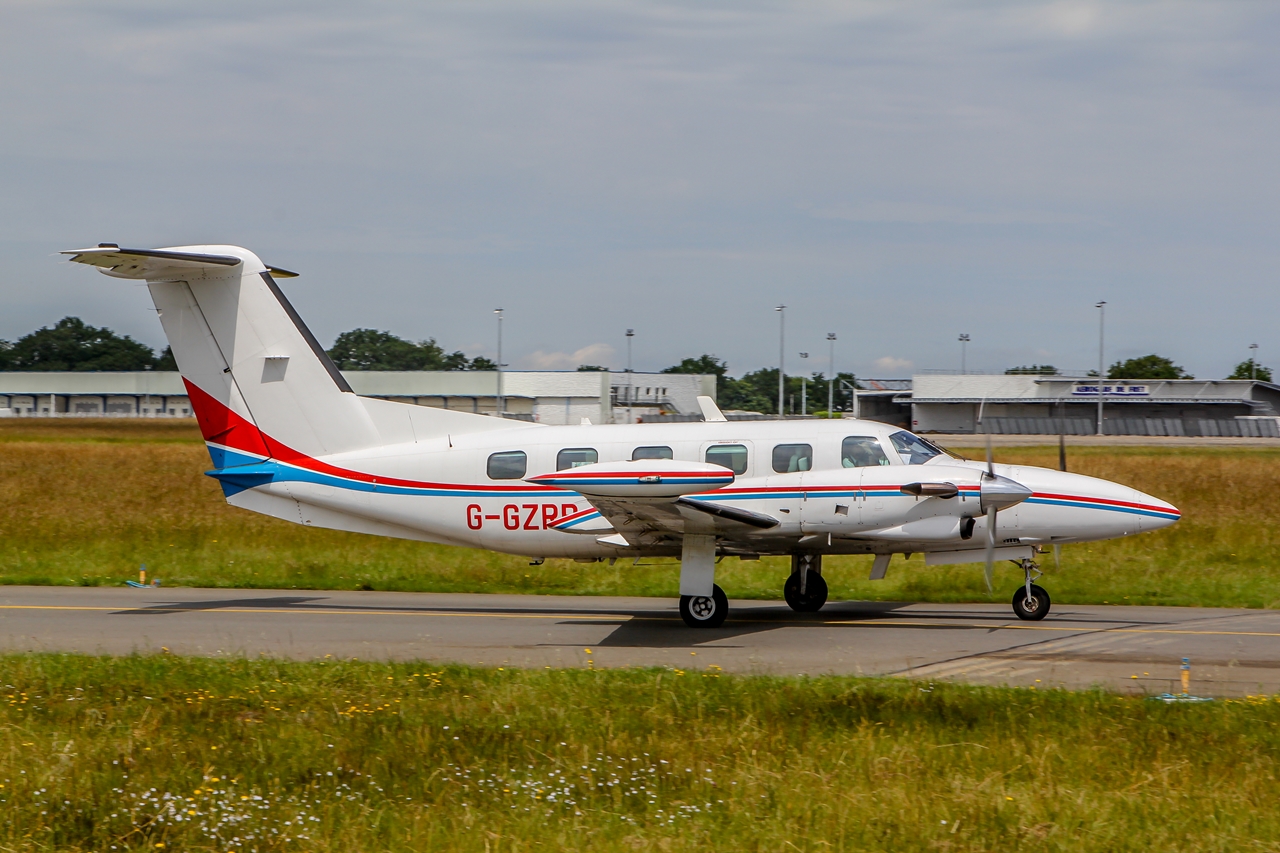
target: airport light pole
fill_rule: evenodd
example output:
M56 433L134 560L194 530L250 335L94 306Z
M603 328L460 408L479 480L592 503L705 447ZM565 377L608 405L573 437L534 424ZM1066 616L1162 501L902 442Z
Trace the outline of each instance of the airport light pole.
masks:
M502 352L503 308L498 308L493 311L497 318L497 416L501 418L505 416L505 401L503 385L503 361Z
M632 402L634 395L632 361L632 342L634 335L634 329L628 328L625 333L627 345L627 375L628 379L627 386L627 421L629 424L633 422Z
M1103 385L1105 377L1104 370L1104 342L1105 320L1105 301L1099 301L1095 307L1099 309L1099 361L1097 391L1097 435L1102 436L1104 432L1103 410L1104 402Z
M802 385L802 399L801 416L807 415L807 388L808 380L807 371L802 371L801 377ZM810 353L806 352L799 352L800 359L808 359Z
M970 341L970 335L967 333L960 334L958 339L961 345L962 365L961 373L964 374L967 372L966 367L966 349L967 345Z
M1250 358L1250 366L1251 380L1256 380L1256 369L1257 365L1256 354L1258 347L1258 343L1253 343L1248 347L1251 351Z
M774 309L779 313L780 323L780 339L779 372L778 409L779 418L785 417L784 399L785 395L785 371L784 367L785 349L785 305L781 304Z
M829 358L829 390L827 416L831 417L834 405L834 386L835 382L834 359L834 344L837 339L836 333L830 332L826 334L830 349Z

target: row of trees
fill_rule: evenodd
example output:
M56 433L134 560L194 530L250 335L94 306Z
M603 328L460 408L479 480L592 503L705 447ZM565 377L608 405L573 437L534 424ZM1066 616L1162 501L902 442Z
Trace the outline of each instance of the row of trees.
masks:
M0 341L0 370L23 371L132 371L148 369L177 370L176 364L168 346L158 356L151 348L127 335L121 336L109 329L90 326L77 317L65 317L52 327L45 327L20 338L16 342Z
M94 371L177 370L169 347L159 354L144 344L106 328L92 327L76 317L65 317L52 326L42 328L11 343L0 339L0 370L33 371ZM498 365L484 356L470 358L460 351L448 353L432 339L413 342L384 331L361 328L341 333L328 353L340 370L496 370ZM714 355L704 354L664 369L663 373L716 374L720 407L774 413L777 407L778 368L767 368L747 373L736 379L728 375L728 364ZM1190 379L1195 378L1170 359L1154 354L1113 363L1107 371L1107 379ZM1272 370L1249 359L1238 364L1228 379L1272 380ZM826 407L825 377L820 372L809 376L808 393L819 397L810 401L810 409ZM1059 371L1055 366L1035 364L1008 368L1007 374L1057 375ZM798 407L804 381L800 376L788 376L786 394ZM853 383L853 375L841 372L837 377L837 398L847 400L847 388L839 382ZM601 365L581 365L578 370L607 370Z
M392 371L415 370L497 370L497 364L484 356L468 358L461 350L446 354L433 338L414 343L387 332L361 328L339 334L328 354L340 370L379 370Z
M119 335L109 329L90 326L77 317L65 317L51 327L44 327L12 342L0 340L0 370L19 371L104 371L177 370L177 365L168 346L160 354L127 335ZM432 339L416 342L402 339L388 332L369 329L356 329L341 334L328 352L339 368L346 370L495 370L497 364L482 356L471 359L459 350L448 354Z
M1196 378L1170 359L1154 354L1115 362L1107 371L1107 379L1147 380L1170 379L1192 379ZM1250 358L1236 365L1232 373L1226 379L1254 379L1271 382L1273 371ZM1005 374L1057 375L1061 372L1055 366L1035 364L1006 369ZM1090 371L1089 376L1097 376L1097 371Z
M717 378L717 404L723 409L750 411L772 414L777 414L779 375L778 368L766 368L746 373L737 379L728 376L728 363L712 355L705 354L699 357L683 359L679 364L664 369L659 372L671 374L715 374ZM817 372L807 377L789 375L785 378L784 407L788 413L800 413L802 399L807 396L808 412L826 410L829 395L828 382L823 373ZM836 410L846 410L850 404L849 387L856 383L851 373L837 373L834 400Z

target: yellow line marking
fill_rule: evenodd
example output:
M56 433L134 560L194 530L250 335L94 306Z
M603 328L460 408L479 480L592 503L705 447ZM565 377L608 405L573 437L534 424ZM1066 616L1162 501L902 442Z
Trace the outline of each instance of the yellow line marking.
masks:
M455 612L451 611L351 610L336 606L301 609L273 608L248 608L127 605L119 606L33 605L0 604L0 610L43 610L168 613L204 613L334 615L421 616L479 618L615 621L672 621L668 618L656 615L562 613L535 614L516 614L486 611ZM1206 630L1166 628L1104 628L1091 625L1078 626L1007 623L996 624L935 622L902 620L842 621L829 620L817 624L835 627L916 627L997 630L1016 630L1095 634L1167 634L1190 635L1280 637L1280 632ZM783 626L816 624L805 621L731 620L727 624L751 624Z
M829 621L822 624L843 627L938 627L946 627L995 630L1017 630L1108 634L1121 633L1150 634L1184 634L1191 635L1280 637L1280 632L1220 631L1154 628L1102 628L1094 626L1078 626L1074 627L1047 625L1028 625L1013 623L994 625L979 623L951 623L896 621L854 622Z
M634 617L627 614L605 615L581 614L513 614L483 611L467 612L375 610L317 609L248 608L161 606L117 606L113 607L50 605L0 605L0 610L53 610L149 613L206 613L332 615L428 616L449 617L486 617L516 619L581 619L607 621L629 620Z

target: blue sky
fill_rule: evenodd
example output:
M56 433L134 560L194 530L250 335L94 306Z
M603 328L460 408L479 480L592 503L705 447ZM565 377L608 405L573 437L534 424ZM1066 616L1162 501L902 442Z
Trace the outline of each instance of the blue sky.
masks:
M808 350L813 369L826 369L826 332L838 333L837 368L880 377L959 365L958 333L970 333L969 367L993 371L1032 361L1082 369L1097 364L1097 299L1108 300L1108 361L1158 351L1205 379L1225 375L1256 341L1261 362L1279 366L1277 271L1280 5L1266 3L1143 3L309 3L3 2L0 32L0 338L12 338L71 313L161 347L163 338L143 288L62 264L52 253L101 241L144 246L232 242L304 275L286 287L321 341L360 325L492 356L495 306L506 309L505 355L514 368L625 363L625 328L635 328L635 368L656 369L707 351L728 359L733 373L777 364L777 303L788 306L788 372Z

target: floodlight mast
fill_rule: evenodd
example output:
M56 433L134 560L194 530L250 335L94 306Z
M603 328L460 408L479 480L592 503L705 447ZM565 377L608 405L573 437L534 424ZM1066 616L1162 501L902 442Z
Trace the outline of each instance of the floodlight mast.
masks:
M505 417L505 400L503 382L502 329L504 309L500 307L494 310L497 319L497 418Z
M834 386L835 382L834 359L834 344L837 339L836 333L829 332L826 339L829 343L830 352L829 363L829 380L828 384L829 388L827 415L829 419L832 414L834 406Z
M634 336L634 329L628 328L625 333L627 344L627 421L629 424L634 422L632 406L634 395L632 361L632 340Z
M1253 343L1249 345L1250 352L1250 368L1251 380L1256 380L1256 371L1257 363L1256 354L1258 347L1258 343Z
M961 370L962 375L967 373L966 364L966 357L967 345L971 339L968 333L961 333L958 339L961 345L961 355L962 357Z
M785 354L785 310L787 306L781 304L774 309L779 314L780 324L779 384L778 397L778 414L780 419L785 417L784 399L785 395L785 370L784 366Z
M807 415L807 389L808 377L803 370L801 375L802 387L802 395L801 416ZM810 353L806 352L799 352L800 359L808 359Z
M1099 362L1097 388L1097 435L1102 436L1104 432L1103 410L1104 402L1103 386L1104 378L1104 340L1105 318L1105 301L1099 301L1095 307L1099 309Z

